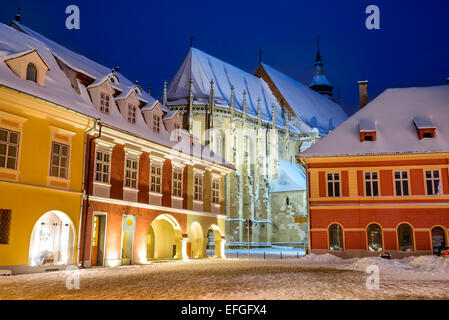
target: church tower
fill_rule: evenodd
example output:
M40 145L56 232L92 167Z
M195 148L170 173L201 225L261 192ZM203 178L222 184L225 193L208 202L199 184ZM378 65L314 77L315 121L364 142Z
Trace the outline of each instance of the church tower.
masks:
M314 72L312 81L309 88L321 94L326 96L332 100L334 100L333 95L333 86L329 82L326 77L324 72L323 63L320 53L319 42L319 37L317 40L317 53Z

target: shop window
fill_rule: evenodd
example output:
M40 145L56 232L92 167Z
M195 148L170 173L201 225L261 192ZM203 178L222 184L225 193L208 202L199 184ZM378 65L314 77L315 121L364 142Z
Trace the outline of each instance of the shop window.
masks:
M329 227L329 251L342 251L344 250L343 241L343 231L342 227L338 224L334 224Z
M380 226L376 224L372 224L368 226L367 231L368 243L368 247L369 251L377 252L381 252L383 248L382 247L382 230Z
M398 228L397 233L398 231L398 237L399 251L404 252L413 252L414 250L414 245L413 230L411 226L407 224L401 224Z

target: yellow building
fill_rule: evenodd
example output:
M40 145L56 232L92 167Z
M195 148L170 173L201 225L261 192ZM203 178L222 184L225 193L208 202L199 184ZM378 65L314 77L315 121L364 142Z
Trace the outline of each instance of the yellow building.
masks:
M2 41L0 45L0 268L8 269L15 273L53 269L77 262L78 250L78 234L81 210L85 137L87 132L94 127L95 120L88 109L77 96L50 51L36 41L5 25L0 25L0 37ZM78 112L68 109L68 105L79 108Z

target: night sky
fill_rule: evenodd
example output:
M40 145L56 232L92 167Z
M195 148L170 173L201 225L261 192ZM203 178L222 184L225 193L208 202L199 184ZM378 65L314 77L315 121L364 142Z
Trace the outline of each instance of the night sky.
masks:
M51 39L106 66L120 65L120 72L133 81L137 79L144 90L151 83L153 96L160 97L164 80L170 81L188 52L190 35L194 35L194 46L218 58L254 74L258 64L258 50L262 47L264 62L307 85L311 82L316 52L316 37L320 36L321 52L327 77L334 86L334 93L340 90L344 109L350 114L358 109L358 97L357 80L369 80L368 92L371 100L387 88L417 86L442 85L449 75L449 0L407 1L392 0L384 1L375 0L265 1L228 0L224 1L141 1L141 5L133 1L71 1L3 0L0 12L0 21L9 25L18 7L22 8L22 23ZM69 30L65 28L65 8L71 4L79 5L81 15L81 30ZM372 3L380 7L381 30L367 30L365 26L365 8Z

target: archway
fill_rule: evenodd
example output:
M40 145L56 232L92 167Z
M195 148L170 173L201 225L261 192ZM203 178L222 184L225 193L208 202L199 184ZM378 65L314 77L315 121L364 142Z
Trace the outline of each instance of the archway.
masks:
M203 252L204 240L203 231L201 226L198 222L194 222L191 224L190 231L190 235L189 233L191 244L191 258L202 258L203 256Z
M206 250L207 256L211 256L219 258L223 258L225 257L224 246L224 236L221 232L220 228L216 225L212 224L208 230L207 237L207 241Z
M151 251L146 254L155 259L170 259L175 257L178 253L179 248L178 248L180 240L182 241L182 231L180 225L173 216L166 214L162 214L155 218L151 224L148 236L150 240L146 249Z
M445 230L441 227L434 227L431 232L432 238L432 242L433 254L438 255L440 255L440 251L446 246L446 241Z
M67 215L59 211L50 211L41 216L35 225L31 234L29 256L29 266L60 265L73 263L75 243L75 235L73 223Z

